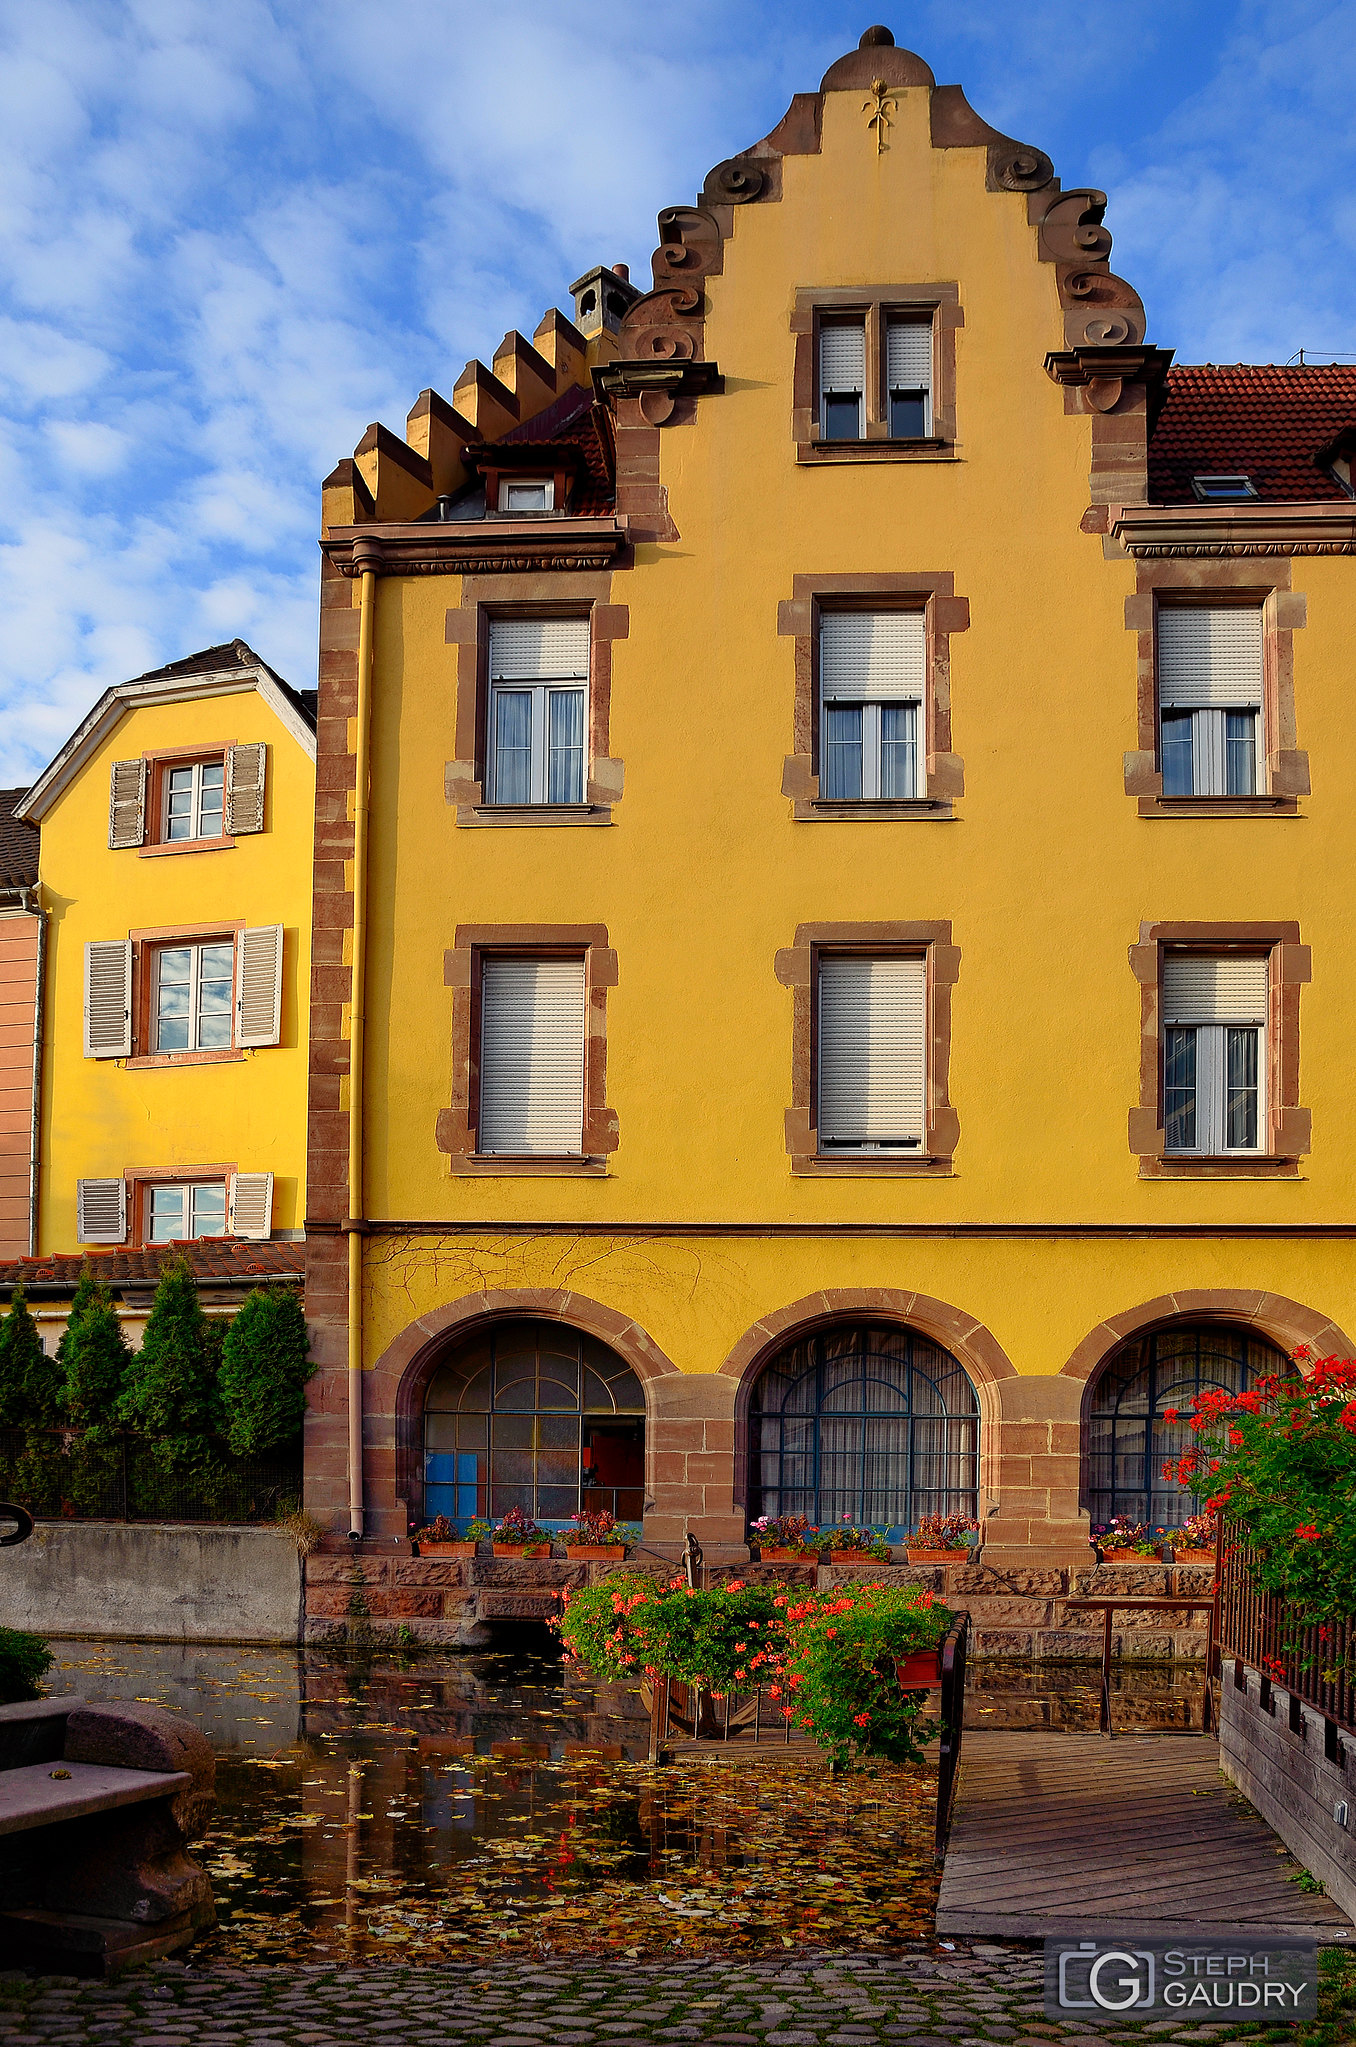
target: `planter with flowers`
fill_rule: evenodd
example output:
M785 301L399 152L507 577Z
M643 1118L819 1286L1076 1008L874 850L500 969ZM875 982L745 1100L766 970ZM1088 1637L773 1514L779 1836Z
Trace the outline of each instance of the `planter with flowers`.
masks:
M832 1565L888 1564L893 1560L889 1543L870 1528L861 1529L846 1524L819 1532L819 1544L829 1552L827 1561Z
M435 1556L469 1558L476 1554L477 1538L473 1532L464 1537L458 1535L454 1524L440 1514L425 1526L415 1531L411 1538L411 1554L422 1557ZM478 1526L488 1534L488 1524L472 1524L472 1531Z
M967 1537L978 1530L979 1524L975 1519L957 1514L946 1516L933 1514L921 1517L916 1532L906 1540L906 1554L910 1564L951 1565L970 1559L972 1546Z
M812 1528L807 1515L786 1514L775 1518L764 1516L751 1524L750 1535L758 1547L760 1562L816 1562L822 1542L818 1532Z
M549 1555L551 1543L549 1534L537 1527L525 1510L514 1507L491 1529L492 1549L495 1558L533 1558Z
M1099 1550L1102 1562L1112 1564L1155 1562L1159 1560L1156 1547L1147 1524L1132 1523L1127 1516L1116 1516L1106 1529L1094 1533L1093 1541Z
M1172 1561L1177 1564L1214 1564L1216 1560L1216 1544L1218 1529L1218 1516L1209 1510L1187 1516L1180 1530L1172 1532L1168 1539L1173 1552Z
M562 1539L568 1558L577 1561L623 1561L628 1545L640 1540L640 1531L632 1526L617 1523L611 1512L600 1508L573 1515L574 1528L563 1535Z

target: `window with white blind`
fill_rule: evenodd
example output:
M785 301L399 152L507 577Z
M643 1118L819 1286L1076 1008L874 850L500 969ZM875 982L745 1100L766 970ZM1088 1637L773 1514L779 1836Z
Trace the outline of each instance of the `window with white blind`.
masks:
M1167 1152L1217 1155L1264 1150L1267 1016L1269 963L1265 956L1169 954L1163 965L1164 1107Z
M854 440L862 438L864 427L866 319L859 317L854 320L821 322L819 329L819 368L820 433L823 440Z
M924 1141L926 1097L926 962L922 956L827 956L820 956L818 972L818 1144L821 1152L885 1153L921 1150Z
M888 318L886 328L886 374L889 429L891 439L925 438L932 433L933 324L931 317Z
M1163 796L1248 796L1261 788L1260 724L1263 699L1263 624L1260 606L1174 605L1160 608L1157 621L1157 661Z
M480 964L480 1046L478 1151L483 1154L534 1155L580 1155L583 1144L586 997L584 958L486 958Z
M920 793L919 764L926 657L926 623L922 611L828 612L821 617L819 641L820 718L820 798L838 801L912 799Z
M580 805L585 801L587 709L590 625L587 617L492 620L490 628L487 801L501 805Z

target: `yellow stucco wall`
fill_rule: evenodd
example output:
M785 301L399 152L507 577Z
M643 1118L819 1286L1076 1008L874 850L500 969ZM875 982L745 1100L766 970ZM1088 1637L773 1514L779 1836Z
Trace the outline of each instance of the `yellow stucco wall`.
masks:
M304 1216L314 762L256 690L200 699L130 708L60 795L42 820L41 863L44 902L51 919L45 1032L40 1250L77 1249L76 1181L134 1171L219 1164L274 1173L273 1230L300 1229ZM83 1057L84 946L89 941L125 938L136 931L208 924L215 919L284 926L282 1028L279 1046L245 1051L232 1063L128 1068L121 1060ZM109 772L114 761L182 747L215 748L258 740L268 744L265 830L238 838L231 850L147 856L108 848Z
M709 279L705 345L726 386L661 436L661 474L681 539L638 549L635 571L613 577L612 600L630 606L630 635L613 646L610 752L625 762L625 792L610 830L459 829L442 787L451 757L457 649L444 636L456 578L381 579L376 642L367 1213L374 1217L485 1222L483 1240L437 1246L426 1239L369 1246L368 1362L418 1314L481 1286L570 1285L633 1316L685 1371L711 1371L758 1316L825 1287L904 1286L946 1299L987 1324L1021 1373L1053 1373L1099 1320L1178 1288L1270 1288L1356 1330L1356 1259L1336 1240L737 1237L644 1241L646 1223L826 1224L1325 1225L1348 1223L1356 1104L1349 1081L1354 817L1341 772L1356 739L1347 673L1356 615L1356 570L1341 558L1293 562L1309 621L1294 637L1298 736L1314 778L1298 818L1144 820L1123 788L1122 754L1135 746L1136 640L1123 621L1136 570L1079 527L1089 500L1090 420L1071 416L1042 363L1064 340L1053 264L1038 261L1025 195L985 190L984 150L931 148L925 90L901 90L889 150L878 156L858 90L827 94L821 154L784 158L780 201L737 208L721 274ZM1127 1142L1127 1113L1139 1098L1140 992L1126 960L1143 920L1297 919L1314 964L1301 1004L1301 1102L1313 1112L1313 1145L1297 1179L1142 1181ZM782 1132L791 1093L791 1001L772 964L801 922L950 918L962 961L954 997L950 1092L962 1129L952 1177L793 1177ZM951 640L953 748L965 761L965 793L949 822L794 823L779 782L792 742L793 648L776 623L796 573L951 570L972 622ZM606 1177L455 1178L432 1138L452 1086L451 1003L442 960L456 924L606 923L621 977L607 1000L607 1094L621 1127ZM790 424L795 289L931 281L959 283L956 461L796 466ZM573 1220L617 1223L621 1248L555 1231ZM540 1222L542 1236L504 1243L498 1221Z

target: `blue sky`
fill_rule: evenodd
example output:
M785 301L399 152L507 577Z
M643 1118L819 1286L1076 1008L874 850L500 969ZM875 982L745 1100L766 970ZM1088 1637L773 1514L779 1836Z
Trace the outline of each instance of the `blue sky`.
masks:
M0 0L0 589L0 784L30 780L106 684L238 633L299 687L314 681L318 482L376 418L397 429L422 386L450 391L463 362L567 299L568 281L597 260L625 260L645 278L658 207L691 197L710 165L760 137L867 25L867 7L704 0L496 0L273 0ZM882 18L998 127L1048 150L1064 182L1107 188L1116 268L1142 291L1152 338L1190 360L1268 360L1356 352L1356 7L1327 0L1139 0L1135 9L991 0L893 6Z

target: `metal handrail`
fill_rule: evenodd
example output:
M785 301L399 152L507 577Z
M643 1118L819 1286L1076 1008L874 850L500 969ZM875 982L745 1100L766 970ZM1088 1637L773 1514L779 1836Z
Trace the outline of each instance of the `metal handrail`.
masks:
M944 1639L941 1649L941 1726L938 1769L938 1785L935 1833L935 1859L939 1863L944 1859L952 1818L964 1730L964 1710L970 1619L968 1612L960 1615Z

